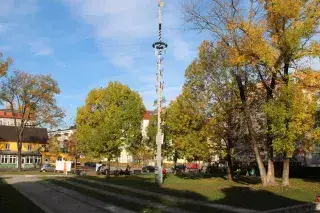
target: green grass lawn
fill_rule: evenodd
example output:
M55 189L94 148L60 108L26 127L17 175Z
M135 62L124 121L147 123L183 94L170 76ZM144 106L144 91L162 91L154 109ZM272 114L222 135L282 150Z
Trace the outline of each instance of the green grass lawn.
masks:
M150 196L129 191L120 189L116 189L112 187L103 186L98 184L86 182L84 179L74 178L68 178L68 180L77 183L84 184L88 186L93 187L102 191L111 192L116 194L123 195L127 196L131 198L137 198L142 199L149 202L153 202L157 203L162 204L168 207L177 208L188 211L195 212L213 212L228 213L228 211L224 211L219 209L191 204L172 201L166 200L158 196ZM107 195L97 192L86 189L64 182L65 178L55 178L43 177L44 180L48 181L61 186L77 191L81 193L95 198L111 204L126 208L127 209L143 213L147 213L149 212L155 213L166 212L165 210L157 209L146 205L128 201L120 199L115 196Z
M5 180L0 178L0 212L7 213L45 213L40 209L28 199L25 197L14 188L6 183Z
M320 193L320 180L291 179L291 186L289 187L276 186L263 188L259 182L259 178L251 177L243 177L237 182L230 182L220 177L210 178L182 177L171 175L165 180L164 186L160 188L154 184L154 175L133 175L126 177L115 177L109 178L93 176L81 177L82 178L88 178L132 187L152 191L184 198L188 198L233 206L259 210L265 210L301 204L316 201L316 195Z

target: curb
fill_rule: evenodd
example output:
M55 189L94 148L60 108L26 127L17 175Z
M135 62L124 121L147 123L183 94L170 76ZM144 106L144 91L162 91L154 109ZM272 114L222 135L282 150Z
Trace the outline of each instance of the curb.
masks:
M281 208L265 211L262 212L264 213L292 213L290 212L301 213L313 212L319 210L320 210L320 203L310 203L306 204L298 205L287 207Z

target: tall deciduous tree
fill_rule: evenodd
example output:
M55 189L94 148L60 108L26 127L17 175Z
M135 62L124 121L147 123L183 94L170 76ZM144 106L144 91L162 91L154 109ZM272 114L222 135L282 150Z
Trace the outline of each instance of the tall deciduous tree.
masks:
M249 64L256 67L256 73L260 78L266 91L266 101L273 100L273 92L275 91L278 77L282 78L286 85L288 85L289 68L293 66L298 60L308 56L315 57L319 56L320 50L319 42L313 39L317 32L319 26L320 16L320 4L318 0L288 0L285 5L281 0L250 0L245 1L235 0L219 0L205 1L191 1L184 5L186 16L186 20L194 25L197 29L210 31L214 36L217 41L224 45L226 53L228 52L230 64L236 67L244 66ZM274 182L274 173L272 147L272 139L271 135L267 135L267 143L269 155L268 167L268 174L267 176L261 160L258 154L258 150L254 145L257 141L255 132L250 130L251 122L252 118L246 106L247 97L243 95L243 80L235 73L248 126L248 130L252 140L263 184L266 185L270 182ZM268 117L266 119L269 131L271 128L271 123ZM284 164L288 165L289 158L284 157ZM248 8L241 8L244 6Z
M192 96L190 92L186 89L184 89L181 95L178 96L176 100L171 102L166 112L167 113L165 122L172 140L173 147L181 157L186 159L190 161L199 160L208 160L210 157L210 146L204 131L203 132L206 122L205 116L201 108L194 107L195 103L191 100Z
M21 171L21 154L23 134L26 126L41 126L48 125L52 127L58 124L64 116L64 112L56 105L55 95L59 94L60 90L56 81L47 75L36 75L25 73L21 71L14 71L13 75L6 78L1 82L1 91L0 96L1 100L9 104L13 115L16 132L18 152L18 170Z
M243 116L242 116L240 100L237 93L237 86L231 72L233 68L227 62L225 53L221 47L217 46L210 42L204 41L199 48L199 56L189 67L186 71L186 80L185 87L191 91L193 98L193 107L199 107L203 109L202 111L208 122L207 123L206 131L208 139L210 139L216 149L219 147L221 149L216 151L224 153L227 159L228 165L228 179L232 180L233 168L233 159L235 155L235 147L237 143L240 144L246 132L242 124Z
M141 124L145 109L140 96L137 92L131 90L129 87L118 82L110 82L106 88L94 89L88 93L85 105L79 108L77 114L77 140L81 151L94 157L106 157L110 160L115 157L119 156L122 148L126 148L133 153L137 148L136 143L140 144L142 139Z
M301 82L295 82L291 80L288 85L278 85L281 87L275 93L275 98L264 105L264 111L270 119L271 124L271 128L268 133L274 138L273 145L276 153L280 154L285 158L291 158L298 147L310 151L314 144L319 141L319 134L320 128L315 128L316 124L316 114L318 109L317 98L318 100L317 94L305 88L305 83ZM285 161L283 168L283 185L289 185L289 161Z

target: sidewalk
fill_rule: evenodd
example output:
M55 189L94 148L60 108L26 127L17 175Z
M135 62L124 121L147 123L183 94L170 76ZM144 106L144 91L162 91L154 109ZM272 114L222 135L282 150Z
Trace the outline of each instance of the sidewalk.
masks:
M17 176L12 176L6 178L7 183L10 184L26 197L29 199L42 209L45 213L75 213L73 212L82 213L97 213L116 212L111 210L113 206L109 206L97 200L92 198L70 190L65 190L64 193L55 189L55 188L50 185L46 185L42 184L40 179L36 177L31 177L29 178L22 175ZM116 208L117 212L122 212L122 211ZM74 196L69 196L72 194ZM104 209L100 208L103 207Z

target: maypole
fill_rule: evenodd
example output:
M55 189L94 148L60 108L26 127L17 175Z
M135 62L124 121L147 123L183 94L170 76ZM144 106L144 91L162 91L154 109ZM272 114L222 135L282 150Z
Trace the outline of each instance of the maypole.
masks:
M156 139L157 151L156 161L157 169L157 183L161 186L163 182L162 165L162 161L161 150L163 142L164 136L162 132L162 123L161 119L162 105L163 80L162 81L163 75L162 63L163 59L162 56L162 52L166 49L168 45L166 43L162 42L162 9L165 3L160 1L162 0L158 0L158 38L159 40L153 44L153 49L154 47L156 52L157 58L157 97L158 95L157 102L157 118L158 116L157 133Z

